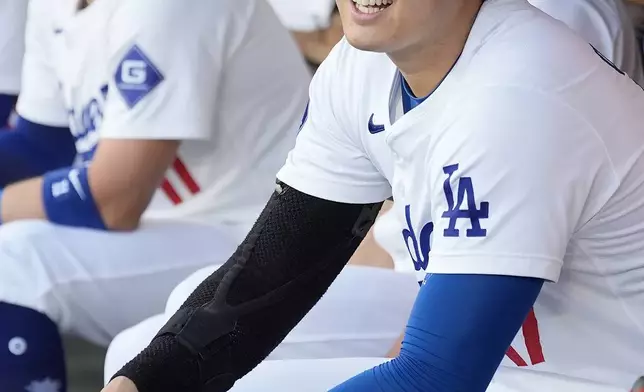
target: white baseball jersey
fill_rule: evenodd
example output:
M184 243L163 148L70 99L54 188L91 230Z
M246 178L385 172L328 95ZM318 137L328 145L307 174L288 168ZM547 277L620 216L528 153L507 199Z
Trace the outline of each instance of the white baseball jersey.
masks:
M27 10L28 0L0 0L0 94L16 95L20 92L21 71L24 52L24 34Z
M531 4L564 23L579 34L603 54L610 59L640 85L644 86L644 73L642 67L642 54L632 21L624 5L622 0L528 0Z
M560 23L527 4L527 0L489 0L484 3L460 58L442 84L420 105L402 116L400 73L385 54L355 50L345 40L337 45L315 76L311 86L308 117L278 178L300 191L326 199L348 203L379 202L393 194L399 227L399 240L405 243L416 269L424 273L487 274L537 277L554 283L546 285L502 365L627 388L639 375L644 358L644 134L644 91L595 52L591 46Z
M306 99L306 90L310 77L296 47L268 4L261 0L199 1L189 6L180 0L96 0L79 12L76 0L32 0L29 15L23 89L18 105L19 114L34 122L56 126L69 126L75 138L80 161L89 162L100 139L182 140L178 155L144 217L192 220L205 223L242 224L239 232L245 234L272 192L276 173L293 145Z

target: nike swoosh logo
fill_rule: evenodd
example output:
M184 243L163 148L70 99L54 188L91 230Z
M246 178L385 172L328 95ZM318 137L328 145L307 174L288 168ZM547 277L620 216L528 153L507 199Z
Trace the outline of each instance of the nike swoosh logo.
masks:
M86 195L80 182L79 176L79 172L77 169L73 169L69 171L68 177L70 182L72 186L81 199L81 200L85 200L86 199Z
M385 131L385 126L380 124L374 124L373 122L374 114L372 114L369 120L368 127L369 132L372 134L376 134Z

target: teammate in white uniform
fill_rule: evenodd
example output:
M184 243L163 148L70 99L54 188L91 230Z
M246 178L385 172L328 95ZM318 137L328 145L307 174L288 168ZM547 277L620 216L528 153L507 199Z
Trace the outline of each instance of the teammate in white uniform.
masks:
M410 318L400 356L337 387L334 391L485 391L575 390L566 387L589 385L596 391L627 390L640 374L644 356L644 138L644 93L641 88L562 24L521 0L397 0L371 6L349 0L338 0L347 40L339 43L313 79L305 124L284 168L277 175L281 181L267 207L236 255L199 287L140 355L124 367L105 391L224 391L261 361L312 306L343 267L339 254L347 260L382 202L393 193L403 241L410 250L415 266L426 276ZM301 390L316 391L316 387L294 372Z
M24 35L28 1L26 0L0 0L0 130L8 123L20 89L21 73L22 61L24 53Z
M29 343L19 327L6 326L22 316L14 314L32 309L44 313L65 332L77 334L99 344L106 344L120 331L163 310L167 296L180 281L203 266L221 264L243 239L272 193L276 173L293 146L306 100L310 77L296 47L268 4L261 0L198 1L188 7L182 0L97 0L79 10L77 0L32 0L30 5L22 89L17 108L20 117L16 131L0 142L0 180L2 216L0 230L0 301L17 305L0 314L7 337L0 332L0 345L17 336ZM13 355L0 359L0 390L22 390L28 375L16 380L10 377ZM27 373L29 367L22 362L14 366Z
M640 45L637 39L633 23L622 0L528 0L531 4L564 23L583 37L640 85L644 87L644 73L642 67L642 54Z

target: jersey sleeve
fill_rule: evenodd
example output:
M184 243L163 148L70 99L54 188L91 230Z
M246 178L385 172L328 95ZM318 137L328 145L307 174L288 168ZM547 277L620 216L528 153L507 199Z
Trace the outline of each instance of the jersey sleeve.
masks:
M286 163L277 175L280 180L300 191L327 200L349 203L369 203L380 202L391 196L391 188L388 182L380 173L368 158L358 137L353 135L348 122L341 118L342 111L333 107L347 100L345 87L336 95L334 87L344 83L334 71L340 67L343 48L347 44L342 40L334 49L316 73L311 83L309 91L309 102L302 121L301 131L298 135L294 149L289 154Z
M108 89L100 138L156 140L202 140L211 138L214 126L218 92L226 49L229 45L227 38L229 18L228 7L222 6L220 12L213 12L211 4L204 7L188 6L181 0L164 0L156 1L145 0L133 2L122 2L112 18L109 41L110 51Z
M612 61L616 61L616 41L619 31L612 31L611 27L606 19L611 16L603 14L595 5L588 1L570 0L565 1L555 0L529 0L533 5L549 15L565 24ZM617 26L621 23L617 14L612 16L617 19Z
M426 165L431 186L431 212L434 228L427 272L504 275L531 277L557 281L571 239L603 206L617 186L617 179L602 142L582 117L567 105L544 93L517 88L489 87L472 93L459 106L460 116L430 150Z
M20 115L32 122L53 127L69 127L69 121L58 79L53 63L54 53L53 42L56 28L51 17L55 12L51 9L55 3L48 0L30 0L28 8L27 23L25 35L25 52L23 62L21 90L17 105L17 110Z

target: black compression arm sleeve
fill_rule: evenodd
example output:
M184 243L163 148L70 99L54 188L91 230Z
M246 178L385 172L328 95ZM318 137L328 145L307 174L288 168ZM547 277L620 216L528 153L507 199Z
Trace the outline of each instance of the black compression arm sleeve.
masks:
M226 391L240 378L262 361L319 300L345 265L374 221L382 204L356 205L332 202L309 196L281 183L248 236L229 261L200 285L147 348L115 376L125 376L134 382L140 392L211 392Z

